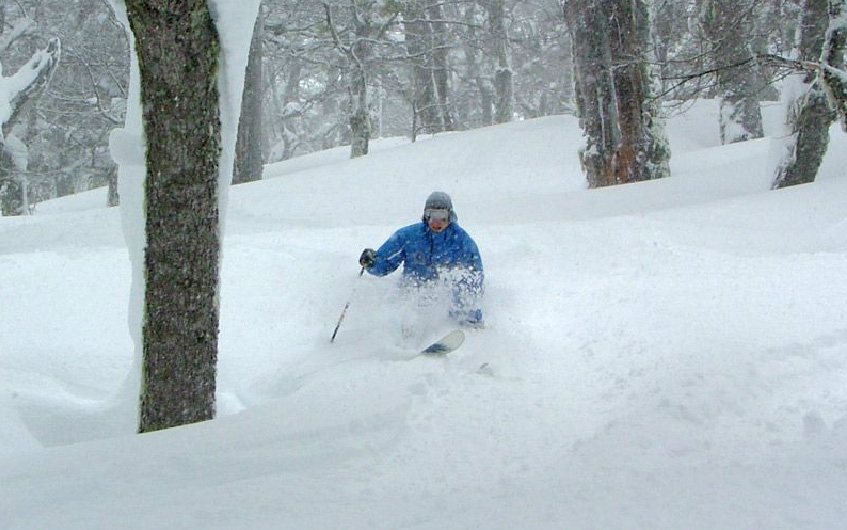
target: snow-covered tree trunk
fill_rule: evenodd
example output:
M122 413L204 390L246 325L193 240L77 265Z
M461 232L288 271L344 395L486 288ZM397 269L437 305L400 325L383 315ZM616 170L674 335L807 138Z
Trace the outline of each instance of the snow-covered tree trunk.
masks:
M261 180L263 167L262 151L263 146L262 111L262 59L263 17L261 11L255 22L248 63L246 71L236 149L236 157L233 178L233 184L243 183Z
M580 159L590 187L596 187L661 178L669 175L668 164L670 153L657 103L652 99L652 75L647 58L649 46L649 18L646 7L640 0L634 2L618 0L570 0L564 4L566 19L572 32L577 91L577 109L587 144L580 151Z
M615 183L627 183L668 177L670 173L669 167L670 149L663 122L660 117L659 102L653 98L653 85L658 86L657 75L651 66L656 62L650 59L652 48L648 7L644 0L615 0L610 3L611 50L615 68L613 76L621 133L620 143L617 147L612 162Z
M492 125L494 120L493 88L490 78L483 73L482 63L484 59L477 43L480 37L476 26L479 15L478 5L475 1L466 6L464 25L466 34L463 40L463 49L466 66L465 76L471 81L476 88L476 97L472 98L479 106L480 123L484 126Z
M411 90L413 121L412 139L414 140L419 132L427 132L431 133L437 131L437 104L435 98L431 43L432 39L431 33L432 29L426 18L426 13L423 4L420 0L411 0L404 3L403 15L405 32L404 39L407 53L411 59Z
M218 186L221 142L218 78L220 43L206 0L126 0L127 14L135 40L140 68L144 131L146 136L145 229L146 236L142 374L140 432L148 432L212 418L215 413L215 400L219 313L218 294L220 247Z
M842 129L847 132L847 69L845 69L844 54L847 43L847 0L829 0L829 23L820 59L820 81L831 104L834 108Z
M489 0L489 21L493 37L494 67L494 122L499 124L510 122L513 117L514 102L512 72L508 36L506 4L505 0Z
M368 76L364 65L359 59L364 56L369 45L366 40L357 40L353 47L353 53L355 57L352 68L350 72L348 109L351 138L351 158L357 158L368 154L371 134L370 102L368 90Z
M8 78L4 77L0 63L0 201L3 215L20 215L28 212L27 182L22 174L27 168L27 148L21 141L12 135L12 130L19 119L43 93L60 61L61 45L59 39L55 38L50 40L46 48L35 53L29 61Z
M350 17L352 26L351 44L343 43L333 20L332 9L328 2L324 2L327 23L338 50L345 54L348 64L348 111L351 139L351 158L357 158L368 153L372 128L371 123L371 108L368 84L370 73L373 46L384 34L393 17L385 22L377 22L379 15L376 11L380 6L379 2L372 0L349 0Z
M796 72L785 82L783 92L788 94L791 87L790 95L796 97L786 102L787 116L787 125L792 133L787 142L785 154L776 171L773 188L780 188L814 181L821 162L829 143L829 127L835 117L815 72ZM828 0L805 0L802 17L799 54L802 61L812 62L818 60L823 46L828 20Z
M429 9L431 32L433 39L432 49L433 63L432 77L435 90L435 99L437 103L439 126L440 131L453 131L455 127L450 100L450 75L451 71L448 62L448 38L446 18L443 4L435 3Z
M581 164L591 187L613 184L609 168L615 145L621 140L612 77L612 62L606 14L599 3L592 0L568 0L564 5L566 19L571 29L575 72L577 112L586 143L579 153Z
M717 75L717 93L720 103L719 125L722 143L729 144L763 137L763 127L761 111L759 103L761 94L765 86L761 71L755 62L751 60L755 55L752 48L753 34L750 15L752 8L748 3L735 0L700 0L700 18L705 35L709 41L710 53Z

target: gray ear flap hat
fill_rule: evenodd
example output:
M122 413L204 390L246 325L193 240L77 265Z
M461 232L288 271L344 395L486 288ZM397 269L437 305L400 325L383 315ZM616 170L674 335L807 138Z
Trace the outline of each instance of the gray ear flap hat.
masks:
M432 209L443 209L448 210L450 214L449 219L450 223L457 222L457 215L453 209L451 197L447 193L439 191L435 191L430 194L425 203L424 215L422 217L422 221L428 222L426 211Z

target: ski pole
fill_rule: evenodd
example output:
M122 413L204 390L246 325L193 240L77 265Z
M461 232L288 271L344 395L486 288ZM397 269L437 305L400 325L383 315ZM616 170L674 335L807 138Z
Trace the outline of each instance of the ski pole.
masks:
M335 339L342 321L345 319L346 313L349 307L353 297L359 284L357 282L352 291L348 300L343 309L333 332L331 339L331 343L333 343ZM358 276L360 278L362 277L366 267L363 266Z

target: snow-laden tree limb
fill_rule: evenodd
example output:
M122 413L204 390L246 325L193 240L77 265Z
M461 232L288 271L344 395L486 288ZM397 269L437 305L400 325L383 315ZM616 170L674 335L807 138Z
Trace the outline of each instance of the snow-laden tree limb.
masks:
M13 42L22 36L28 34L35 27L35 23L32 19L24 17L17 20L12 24L11 30L0 33L0 52L4 52L10 47Z
M29 61L10 77L3 77L0 64L0 209L4 215L17 215L29 212L26 176L14 176L16 171L24 171L27 166L28 151L25 144L10 134L19 118L44 90L59 62L61 53L61 44L58 37L50 40L46 48L35 53Z
M27 64L21 67L15 74L8 78L0 77L0 126L0 144L2 144L4 136L9 133L15 122L28 103L33 99L34 95L45 88L59 62L61 53L61 44L59 38L52 38L46 48L35 53ZM2 73L2 68L0 68L0 76Z

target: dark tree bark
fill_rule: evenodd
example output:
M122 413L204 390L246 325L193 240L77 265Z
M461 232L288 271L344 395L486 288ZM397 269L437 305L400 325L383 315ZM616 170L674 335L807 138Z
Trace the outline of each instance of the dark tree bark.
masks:
M813 182L829 143L829 127L836 117L814 72L805 72L803 82L808 89L795 104L794 115L788 117L794 134L783 161L777 169L773 188L781 188L794 185ZM818 60L824 41L828 20L827 14L828 0L805 0L801 25L800 52L800 60L814 62Z
M609 170L614 147L621 140L617 125L618 119L611 75L612 62L606 16L598 2L590 0L570 0L564 4L566 20L571 28L576 81L578 117L587 143L580 153L581 164L591 187L614 183Z
M135 36L141 76L141 96L146 144L146 182L145 189L146 229L145 270L146 282L144 318L140 432L153 431L212 418L215 412L216 373L219 317L218 296L220 239L219 233L218 187L221 140L218 82L220 43L205 0L125 0L130 26Z
M566 19L572 32L576 78L578 115L586 138L586 146L580 152L580 159L590 187L596 187L661 178L669 175L668 164L670 153L663 126L658 116L658 106L651 94L650 73L646 56L649 45L649 18L644 2L612 0L570 0L564 4Z
M263 167L262 152L263 139L262 130L262 49L263 17L260 9L254 29L246 71L241 110L237 136L236 154L233 179L233 184L249 182L261 180Z

